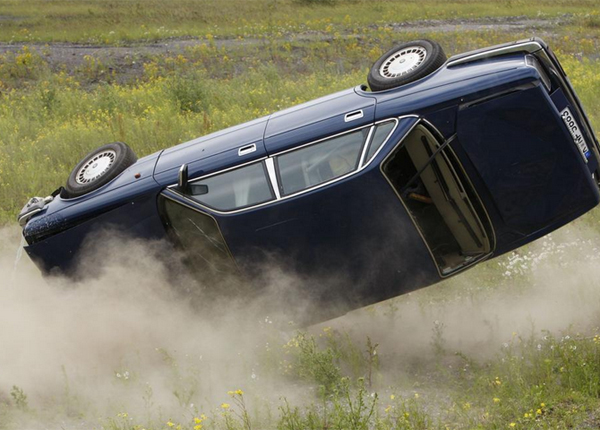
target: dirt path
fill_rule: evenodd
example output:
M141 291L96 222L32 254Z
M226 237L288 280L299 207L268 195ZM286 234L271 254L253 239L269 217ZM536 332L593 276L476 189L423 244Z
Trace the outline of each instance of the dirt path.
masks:
M80 66L84 61L84 57L89 55L98 59L104 64L112 65L116 67L125 66L131 68L142 67L138 63L145 58L157 55L172 55L183 51L187 48L209 43L205 39L197 38L169 39L161 41L149 43L142 42L125 46L110 46L67 43L37 44L16 43L12 44L0 43L0 53L20 51L25 45L35 48L42 53L51 66L56 67L65 66L69 69ZM568 22L570 18L565 16L550 19L519 17L508 17L467 20L433 20L397 23L390 23L389 27L396 33L408 32L417 33L422 33L464 31L495 31L511 33L529 33L543 36L554 33L555 28ZM333 36L316 30L282 36L281 40L293 42L327 41L332 40ZM266 43L265 39L253 38L246 39L215 39L213 43L218 47L259 46ZM347 34L340 36L347 38L358 38L362 35Z

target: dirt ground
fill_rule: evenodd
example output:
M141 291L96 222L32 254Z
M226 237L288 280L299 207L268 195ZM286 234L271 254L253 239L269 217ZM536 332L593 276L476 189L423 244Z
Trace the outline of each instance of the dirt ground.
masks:
M29 43L0 43L0 53L19 51L26 45L40 51L52 67L57 69L63 67L67 69L75 68L83 64L85 56L91 56L121 71L127 69L134 74L136 69L141 69L144 58L160 55L171 55L181 53L187 48L209 43L205 38L174 38L157 41L136 43L125 46L113 46L64 43L41 44ZM466 31L491 31L513 33L528 33L532 35L543 36L555 33L554 28L569 22L570 16L549 19L521 17L490 18L467 20L430 20L396 23L390 23L389 27L400 36L402 32L423 33ZM325 41L332 40L333 36L316 31L300 32L283 35L282 40L293 42ZM260 46L265 43L264 39L255 38L237 39L216 39L212 42L218 47ZM360 39L361 35L351 34L343 34L339 37Z

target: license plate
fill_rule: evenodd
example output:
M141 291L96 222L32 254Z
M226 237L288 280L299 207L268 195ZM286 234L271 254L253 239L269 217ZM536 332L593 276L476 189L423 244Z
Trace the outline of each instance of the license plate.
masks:
M564 108L560 113L562 119L566 125L572 137L574 142L577 146L586 164L591 154L579 127L572 114L569 108Z

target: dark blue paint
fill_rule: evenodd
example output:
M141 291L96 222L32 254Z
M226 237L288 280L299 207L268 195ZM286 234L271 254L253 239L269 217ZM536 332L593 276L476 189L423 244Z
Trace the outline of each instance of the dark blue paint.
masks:
M350 177L288 199L234 214L219 214L188 201L187 204L214 216L232 253L240 266L250 275L258 275L265 262L275 262L302 276L311 276L305 291L322 302L345 302L347 308L362 306L438 282L440 277L429 252L398 197L378 167L420 117L433 124L446 140L456 134L451 146L482 201L496 236L496 248L490 257L515 249L573 220L598 204L600 196L591 174L599 168L594 152L586 165L558 113L565 107L579 103L566 96L570 88L557 89L549 96L540 83L538 72L525 64L523 53L452 67L443 67L425 78L400 88L374 93L356 87L188 142L139 160L111 183L85 196L68 200L57 198L40 214L32 218L24 229L28 254L45 270L72 271L87 235L110 224L136 237L161 238L166 233L156 205L160 193L187 201L165 187L175 184L180 166L187 163L190 179L276 154L306 143L392 117L405 116L391 138L368 167ZM362 109L364 117L350 122L343 121L346 114ZM256 151L239 157L240 147L256 144ZM570 109L580 125L588 120L578 115L578 109ZM586 134L587 145L596 145L595 136Z
M269 154L274 154L301 144L311 142L327 136L372 123L375 116L375 99L371 96L357 94L352 88L343 92L287 110L272 115L269 120L265 134L265 144ZM344 118L346 113L362 110L363 114L362 118L346 123Z
M119 238L128 237L150 239L161 239L164 235L164 228L157 212L157 193L148 193L141 196L122 200L120 204L107 211L103 211L92 218L82 216L78 218L84 220L58 234L25 247L27 253L44 273L60 273L70 275L74 275L81 256L80 251L83 244L93 236L97 239L92 245L96 245L92 252L101 251L99 239L106 240L110 238L110 234L104 237L101 233L112 230L118 232ZM70 218L57 216L61 222L66 222ZM97 257L103 257L100 252Z
M598 202L598 191L575 144L558 115L557 109L548 102L549 98L541 86L511 93L474 106L458 110L458 141L464 148L468 156L491 195L495 206L504 224L521 235L526 236L538 230L540 225L550 224L569 213L593 206Z

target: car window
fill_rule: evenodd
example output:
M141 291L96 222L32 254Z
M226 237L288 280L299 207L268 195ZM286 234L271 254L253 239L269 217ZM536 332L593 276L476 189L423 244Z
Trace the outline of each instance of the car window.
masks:
M196 271L209 285L217 281L226 281L229 285L237 273L237 267L222 237L219 227L214 219L207 215L160 196L159 205L169 236L181 249L190 269Z
M403 143L394 150L382 165L383 173L395 189L422 235L443 275L447 275L473 262L487 254L493 249L493 233L483 206L467 178L462 172L462 168L448 146L440 148L440 143L429 129L422 125L418 125L403 139Z
M355 132L349 133L281 155L276 158L279 170L281 188L282 194L287 195L318 185L344 175L357 169L364 142L368 133L369 128L364 128Z
M395 127L396 121L389 121L380 124L376 126L373 136L369 145L368 151L365 160L364 164L367 164L372 158L380 147L381 147L388 137L390 133Z
M187 193L193 199L209 207L224 211L242 208L266 202L274 198L273 192L270 186L267 178L267 174L262 162L243 167L213 176L197 181L192 182Z

